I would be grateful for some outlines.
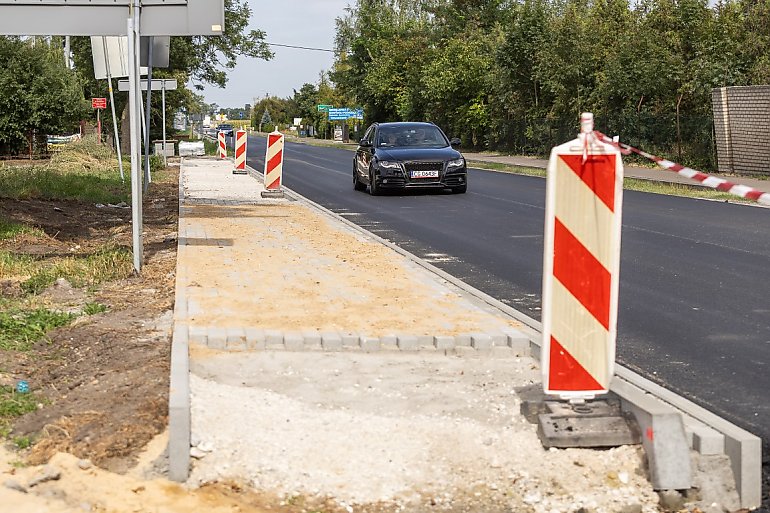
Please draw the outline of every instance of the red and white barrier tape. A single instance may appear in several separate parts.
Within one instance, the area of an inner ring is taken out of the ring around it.
[[[598,131],[593,131],[602,142],[618,147],[623,154],[635,153],[655,162],[662,167],[690,179],[695,180],[708,187],[748,199],[756,201],[759,203],[770,206],[770,194],[744,185],[729,182],[721,178],[715,177],[670,161],[648,153],[623,143],[616,142],[611,138]]]

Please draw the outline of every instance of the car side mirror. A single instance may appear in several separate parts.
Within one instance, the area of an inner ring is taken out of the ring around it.
[[[458,138],[452,138],[450,142],[450,145],[453,147],[459,147],[461,144],[461,140]]]
[[[368,148],[372,146],[372,144],[370,141],[366,140],[361,140],[359,143],[359,147],[364,148]]]

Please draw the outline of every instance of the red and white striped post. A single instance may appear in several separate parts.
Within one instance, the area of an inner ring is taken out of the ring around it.
[[[265,163],[264,180],[265,189],[268,191],[277,191],[281,189],[282,172],[284,141],[284,135],[276,130],[268,135]]]
[[[614,372],[620,252],[623,167],[620,152],[616,147],[603,142],[593,133],[593,114],[586,113],[581,116],[581,132],[577,139],[552,149],[548,167],[543,288],[543,347],[542,352],[544,393],[579,402],[607,392]]]
[[[225,132],[219,130],[218,135],[218,149],[219,159],[226,159],[227,157],[226,143]]]
[[[245,163],[246,165],[247,141],[247,132],[243,130],[236,131],[235,144],[235,166],[233,170],[233,174],[246,174]]]

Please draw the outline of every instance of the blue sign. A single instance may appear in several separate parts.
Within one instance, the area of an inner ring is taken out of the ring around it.
[[[329,121],[336,120],[358,119],[363,120],[363,110],[359,108],[360,109],[340,108],[331,108],[328,110],[329,116]]]

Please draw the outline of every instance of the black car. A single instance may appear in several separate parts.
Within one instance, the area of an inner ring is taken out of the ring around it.
[[[392,123],[374,123],[366,131],[359,143],[353,163],[353,184],[355,190],[362,191],[369,187],[370,194],[377,195],[385,189],[403,189],[426,188],[449,189],[456,193],[465,193],[467,189],[467,172],[466,163],[461,153],[453,148],[460,145],[459,139],[449,140],[439,127],[431,123],[401,122]]]
[[[218,133],[219,132],[224,132],[227,137],[229,137],[233,136],[233,126],[230,124],[219,124],[217,128]]]

